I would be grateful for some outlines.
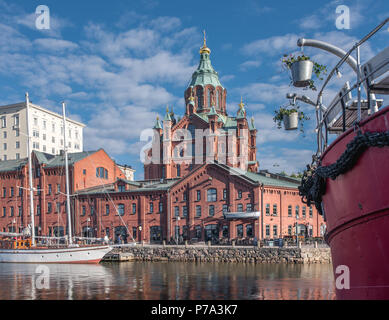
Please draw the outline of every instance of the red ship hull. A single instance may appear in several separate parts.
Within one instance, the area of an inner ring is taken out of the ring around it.
[[[389,299],[389,147],[378,148],[370,147],[362,154],[352,169],[333,180],[327,179],[326,192],[323,196],[323,203],[327,226],[327,233],[326,238],[331,248],[335,280],[345,275],[343,271],[337,274],[335,269],[339,266],[347,266],[349,270],[349,280],[350,288],[336,288],[337,299]],[[357,135],[351,128],[336,139],[324,153],[322,159],[322,165],[326,166],[335,162],[345,150],[348,143]],[[389,106],[360,122],[361,133],[370,132],[380,132],[389,131]]]

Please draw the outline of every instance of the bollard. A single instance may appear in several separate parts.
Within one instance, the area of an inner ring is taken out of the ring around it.
[[[256,247],[260,248],[261,246],[261,244],[259,240],[256,244]]]
[[[298,247],[299,248],[303,247],[302,246],[301,240],[300,242],[299,240]]]
[[[232,240],[232,246],[235,247],[235,240]]]
[[[185,240],[185,248],[188,248],[188,242],[189,241]]]
[[[314,246],[314,248],[318,248],[318,244],[317,241],[315,241]]]
[[[211,245],[211,241],[208,241],[208,247],[212,246]]]
[[[164,248],[165,246],[166,248],[166,240],[163,240],[163,244],[162,242]]]

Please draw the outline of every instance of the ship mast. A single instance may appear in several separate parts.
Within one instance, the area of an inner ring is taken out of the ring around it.
[[[34,195],[33,185],[32,174],[32,169],[31,148],[31,139],[29,127],[29,96],[27,91],[25,95],[26,99],[26,106],[27,138],[27,149],[28,157],[29,179],[30,201],[30,206],[31,226],[31,230],[32,246],[35,246],[35,232],[34,211],[34,203],[33,199]]]
[[[62,102],[63,114],[64,137],[64,152],[65,162],[66,182],[66,193],[67,199],[66,203],[67,207],[68,229],[68,233],[69,245],[73,245],[72,232],[71,221],[70,200],[69,182],[68,161],[67,149],[66,130],[66,117],[65,104],[66,103]]]

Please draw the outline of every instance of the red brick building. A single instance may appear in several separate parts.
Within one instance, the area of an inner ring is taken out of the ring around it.
[[[144,170],[145,181],[129,181],[111,158],[102,150],[69,154],[70,187],[72,208],[72,229],[76,236],[103,237],[107,235],[112,241],[117,241],[119,236],[126,241],[132,240],[149,242],[175,239],[205,241],[226,242],[235,239],[251,239],[278,238],[297,233],[315,237],[323,236],[325,227],[323,219],[316,210],[303,204],[298,194],[299,180],[259,171],[256,157],[256,130],[253,121],[247,121],[244,103],[240,103],[236,117],[229,116],[226,111],[226,90],[220,83],[217,72],[213,68],[209,60],[210,50],[205,43],[200,52],[200,63],[189,86],[185,91],[186,111],[184,117],[178,122],[172,112],[168,110],[162,125],[158,119],[153,129],[154,137],[152,148],[148,150]],[[63,155],[54,156],[34,151],[33,156],[34,175],[33,184],[37,189],[34,198],[36,235],[62,235],[68,226],[65,211],[65,176]],[[27,159],[0,161],[0,231],[19,231],[30,223],[29,210],[28,174]],[[196,130],[208,133],[197,139]]]
[[[48,235],[63,234],[66,229],[66,220],[65,170],[64,155],[56,156],[36,151],[32,151],[33,174],[34,198],[36,235]],[[16,160],[0,161],[0,231],[18,232],[31,223],[30,214],[28,166],[27,158]],[[74,153],[68,154],[70,184],[70,193],[73,194],[82,189],[99,185],[103,183],[111,183],[125,176],[112,159],[101,149],[97,151]]]

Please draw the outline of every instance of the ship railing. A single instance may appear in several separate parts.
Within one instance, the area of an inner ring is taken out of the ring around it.
[[[389,22],[389,18],[387,18],[368,34],[353,46],[340,60],[327,76],[317,97],[316,106],[316,115],[317,125],[316,129],[317,135],[317,155],[320,156],[328,144],[328,133],[340,133],[357,124],[365,117],[370,115],[377,111],[384,101],[381,99],[375,99],[374,93],[383,94],[389,94],[389,47],[385,49],[377,55],[361,66],[360,61],[360,46],[373,36]],[[339,72],[339,68],[345,63],[353,52],[356,52],[357,62],[357,81],[351,88],[348,82],[336,95],[328,107],[326,109],[323,104],[323,92],[335,74]],[[352,101],[351,91],[357,90],[358,96],[357,100]],[[363,86],[366,92],[366,99],[361,99],[361,86]]]

